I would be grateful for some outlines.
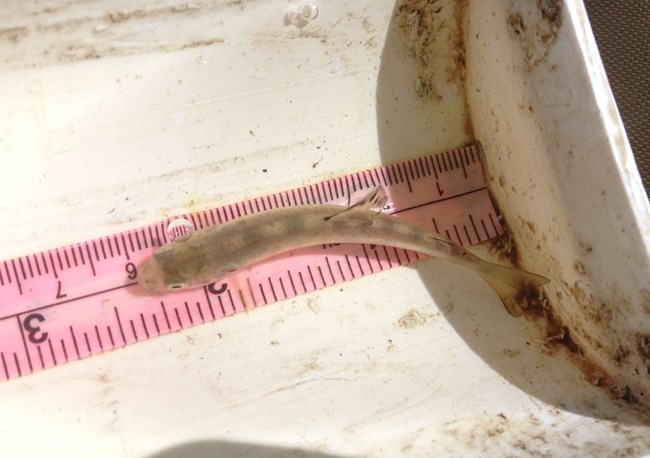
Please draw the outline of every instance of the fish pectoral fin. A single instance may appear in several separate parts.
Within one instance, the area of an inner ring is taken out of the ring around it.
[[[379,214],[381,212],[388,202],[388,198],[383,187],[378,186],[371,189],[363,198],[351,205],[342,209],[339,211],[329,216],[325,217],[325,221],[328,221],[337,216],[345,213],[352,209],[359,208],[375,211]]]
[[[378,213],[380,213],[386,205],[388,201],[388,198],[385,191],[383,187],[377,186],[369,191],[364,197],[350,207],[350,208],[355,207],[376,211]]]

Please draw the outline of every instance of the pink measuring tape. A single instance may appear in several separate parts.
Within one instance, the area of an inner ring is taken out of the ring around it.
[[[410,251],[374,245],[322,245],[271,258],[206,287],[159,296],[147,295],[136,282],[138,264],[159,246],[168,243],[167,227],[176,217],[159,223],[117,234],[3,261],[0,265],[0,380],[5,380],[213,320],[421,259],[423,255]],[[503,233],[485,184],[477,146],[471,146],[357,173],[296,189],[183,216],[199,229],[252,213],[285,206],[343,201],[379,184],[386,189],[392,207],[387,212],[431,229],[464,246],[485,241]]]

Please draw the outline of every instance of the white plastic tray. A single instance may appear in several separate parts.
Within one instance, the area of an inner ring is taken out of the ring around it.
[[[172,214],[212,207],[377,165],[456,147],[477,137],[485,147],[495,197],[513,232],[522,265],[551,277],[548,302],[600,373],[582,371],[573,355],[549,341],[544,323],[510,317],[476,276],[435,259],[365,278],[341,286],[0,384],[0,445],[5,456],[309,456],[485,455],[638,456],[650,453],[650,429],[628,403],[612,400],[608,391],[629,387],[623,394],[639,409],[650,392],[645,341],[649,332],[649,208],[580,2],[522,1],[318,1],[319,17],[299,26],[286,20],[287,9],[300,2],[266,1],[26,2],[11,0],[0,3],[0,234],[2,259],[136,227]]]

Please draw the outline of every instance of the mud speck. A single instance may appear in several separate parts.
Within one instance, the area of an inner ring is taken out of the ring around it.
[[[525,225],[533,235],[537,233],[537,227],[534,223],[530,221],[526,221],[525,224]]]
[[[396,23],[402,33],[407,50],[417,60],[418,74],[414,83],[415,94],[422,99],[443,100],[444,83],[453,83],[460,92],[464,86],[466,74],[465,63],[465,46],[463,36],[462,20],[466,6],[466,1],[418,0],[403,0],[395,11]]]
[[[515,358],[521,355],[521,350],[517,349],[513,350],[514,349],[504,349],[502,352],[505,356],[511,358]]]
[[[583,242],[579,242],[579,246],[582,248],[585,253],[591,253],[593,250],[593,246],[587,243]]]
[[[551,350],[561,346],[565,348],[571,353],[582,354],[578,346],[571,336],[571,332],[554,313],[544,292],[537,287],[529,286],[520,296],[518,299],[524,314],[527,318],[543,324],[545,327],[545,337],[543,341],[544,345]]]
[[[637,337],[638,341],[638,349],[640,354],[643,359],[646,369],[648,375],[650,375],[650,335],[640,335]]]
[[[523,18],[522,14],[518,12],[512,13],[508,16],[507,22],[508,20],[508,27],[511,33],[518,36],[523,36],[526,30],[526,27]]]
[[[619,345],[614,355],[614,361],[620,366],[621,366],[625,363],[627,359],[630,354],[630,350],[626,347],[622,345]]]
[[[535,11],[531,14],[525,15],[520,11],[512,11],[507,17],[507,28],[512,39],[520,42],[529,72],[546,59],[555,42],[562,23],[562,0],[537,0]]]
[[[413,309],[409,311],[398,320],[398,325],[402,328],[407,329],[411,329],[425,324],[427,320],[426,316],[416,310]]]
[[[502,260],[504,260],[514,265],[518,260],[518,255],[511,230],[502,223],[504,229],[504,233],[492,239],[485,243],[491,254]]]
[[[29,30],[25,27],[13,27],[7,28],[0,29],[0,40],[7,40],[13,43],[17,43],[29,34]]]

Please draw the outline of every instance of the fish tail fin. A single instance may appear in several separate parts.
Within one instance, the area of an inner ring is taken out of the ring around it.
[[[509,313],[514,316],[521,316],[523,312],[520,304],[525,294],[531,288],[540,287],[549,282],[549,279],[539,275],[511,267],[495,264],[487,261],[481,260],[476,270],[483,279],[498,295]]]

